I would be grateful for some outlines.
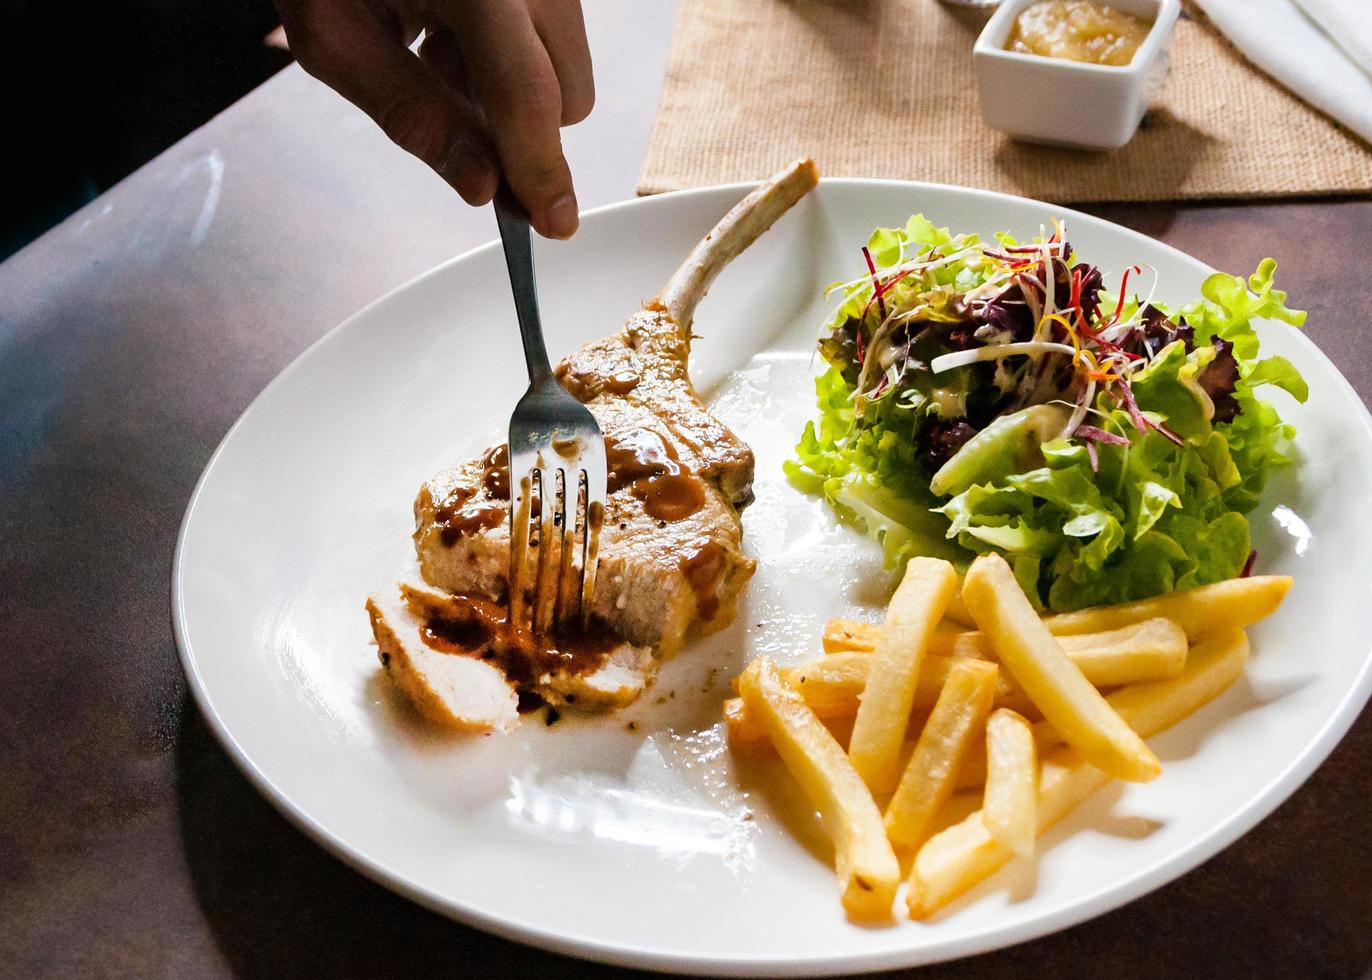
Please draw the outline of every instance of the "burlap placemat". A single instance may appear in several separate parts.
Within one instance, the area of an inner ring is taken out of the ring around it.
[[[812,156],[824,175],[916,179],[984,188],[1061,202],[1271,197],[1372,191],[1372,149],[1248,64],[1210,25],[1190,13],[1178,23],[1172,46],[1172,71],[1158,102],[1129,146],[1107,154],[1017,144],[985,126],[978,111],[971,48],[986,16],[947,7],[933,0],[681,0],[666,78],[639,191],[645,193],[764,177],[798,156]]]

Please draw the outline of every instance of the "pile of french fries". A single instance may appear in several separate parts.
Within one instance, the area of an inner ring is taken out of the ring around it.
[[[891,919],[901,876],[900,854],[910,859],[906,901],[911,918],[928,917],[1017,856],[1031,859],[1038,836],[1112,778],[1143,782],[1157,777],[1162,766],[1143,739],[1174,725],[1225,690],[1242,672],[1249,650],[1244,628],[1274,612],[1292,585],[1288,577],[1255,575],[1146,600],[1040,618],[1000,555],[984,555],[974,561],[961,582],[949,562],[924,558],[911,559],[881,624],[834,619],[823,633],[824,658],[782,670],[765,657],[750,663],[723,709],[731,744],[739,752],[775,751],[819,812],[833,843],[842,904],[853,919]],[[980,808],[948,826],[954,798],[980,793]]]

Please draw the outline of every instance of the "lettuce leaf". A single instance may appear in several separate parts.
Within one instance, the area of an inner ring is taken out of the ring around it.
[[[1180,438],[1180,445],[1153,428],[1141,433],[1113,395],[1103,389],[1092,404],[1091,426],[1128,440],[1126,445],[1053,438],[1062,429],[1045,416],[1032,428],[1008,415],[994,421],[947,463],[934,483],[915,452],[917,430],[927,414],[921,393],[912,390],[855,408],[852,382],[835,366],[816,379],[818,418],[807,426],[785,471],[795,486],[825,498],[841,516],[883,542],[888,563],[896,567],[915,554],[938,555],[962,564],[976,554],[994,551],[1006,556],[1033,601],[1054,611],[1138,599],[1240,575],[1252,548],[1247,513],[1256,506],[1271,469],[1290,463],[1293,429],[1257,391],[1279,389],[1302,403],[1309,389],[1294,366],[1283,357],[1262,357],[1253,321],[1264,318],[1300,327],[1306,314],[1286,306],[1286,294],[1273,286],[1274,262],[1267,258],[1248,279],[1217,273],[1205,279],[1199,300],[1166,313],[1195,332],[1193,341],[1175,340],[1132,375],[1131,391],[1144,415]],[[922,250],[949,250],[968,240],[915,215],[903,229],[878,229],[867,245],[876,262],[885,267]],[[1198,378],[1216,355],[1215,339],[1229,343],[1240,370],[1232,392],[1239,411],[1230,421],[1217,421],[1215,407]],[[845,317],[862,317],[864,300],[856,294],[847,297],[830,330]],[[954,264],[939,274],[955,286],[962,272]],[[1027,430],[1038,443],[1036,452],[1015,443]]]

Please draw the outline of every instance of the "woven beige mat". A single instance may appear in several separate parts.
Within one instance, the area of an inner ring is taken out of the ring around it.
[[[1018,144],[984,126],[978,111],[971,48],[985,18],[928,0],[681,0],[666,78],[639,191],[645,193],[764,177],[798,156],[814,157],[824,175],[916,179],[999,190],[1058,202],[1238,198],[1372,192],[1372,148],[1250,66],[1207,22],[1184,15],[1173,38],[1171,73],[1158,102],[1130,144],[1114,153],[1093,153]]]

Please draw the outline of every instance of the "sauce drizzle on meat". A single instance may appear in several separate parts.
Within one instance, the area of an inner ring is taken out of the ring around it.
[[[606,437],[607,491],[611,493],[627,488],[632,495],[642,501],[647,515],[656,520],[671,522],[681,521],[700,510],[707,499],[702,480],[682,464],[674,447],[658,433],[646,428],[640,428]],[[435,510],[434,519],[444,546],[452,547],[464,536],[497,526],[507,519],[510,488],[509,456],[507,446],[503,444],[487,451],[481,458],[483,498],[477,500],[478,490],[468,486],[455,486],[442,505]],[[563,456],[576,453],[576,445],[556,445],[555,449]],[[536,493],[530,506],[537,507]],[[592,531],[598,535],[598,521]]]
[[[606,438],[606,454],[608,474],[608,491],[612,493],[627,487],[634,496],[643,501],[646,514],[655,519],[673,522],[682,520],[697,512],[705,503],[705,492],[701,481],[681,464],[675,449],[657,433],[649,429],[637,429]]]
[[[434,524],[439,528],[440,539],[445,546],[452,547],[464,536],[497,526],[506,520],[508,513],[509,477],[509,460],[507,447],[503,444],[487,451],[481,459],[482,484],[487,499],[477,500],[478,489],[470,486],[455,486],[434,513]]]
[[[580,364],[576,355],[561,363],[555,370],[555,375],[565,390],[585,404],[604,394],[623,396],[634,390],[640,384],[643,367],[637,356],[625,347],[615,346],[610,348],[600,347],[591,363]]]
[[[451,493],[443,505],[436,509],[434,517],[443,544],[450,547],[465,535],[498,525],[505,520],[507,509],[503,506],[488,502],[484,503],[472,501],[477,492],[470,487],[456,487]]]
[[[560,628],[549,634],[539,634],[510,624],[504,605],[477,596],[453,595],[415,612],[423,621],[421,636],[427,645],[440,652],[479,657],[498,666],[516,689],[522,710],[531,710],[543,703],[537,691],[548,674],[584,674],[599,669],[608,654],[622,642],[603,622],[595,620],[584,630],[579,627]]]
[[[708,541],[692,554],[682,559],[679,566],[694,593],[699,614],[703,620],[712,620],[719,611],[718,584],[726,563],[727,553],[724,547],[715,541]]]
[[[481,462],[483,473],[483,485],[490,497],[508,499],[510,491],[509,478],[509,457],[507,444],[502,444],[489,450],[483,456]]]

